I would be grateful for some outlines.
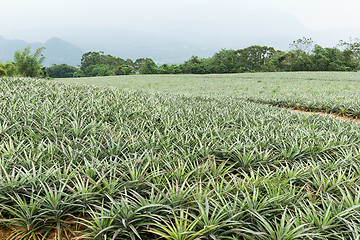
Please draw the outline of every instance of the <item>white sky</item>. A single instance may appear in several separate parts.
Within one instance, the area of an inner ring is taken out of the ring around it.
[[[360,0],[254,0],[128,0],[30,0],[1,1],[0,28],[0,35],[14,37],[20,36],[22,31],[44,28],[45,33],[51,28],[50,36],[58,29],[71,28],[103,28],[122,29],[145,30],[169,28],[171,24],[195,20],[197,14],[200,19],[204,14],[220,20],[228,14],[241,14],[250,12],[256,15],[256,9],[269,9],[269,11],[277,11],[295,16],[303,25],[312,30],[322,30],[334,28],[360,28]],[[257,17],[261,21],[266,21],[260,13]]]

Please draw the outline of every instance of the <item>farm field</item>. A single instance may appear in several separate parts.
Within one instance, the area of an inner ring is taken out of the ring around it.
[[[299,104],[298,108],[319,108],[320,104],[349,107],[342,114],[357,116],[360,74],[354,73],[263,73],[228,75],[133,76],[80,79],[41,80],[26,78],[0,78],[0,213],[1,233],[11,233],[10,239],[94,239],[319,239],[360,239],[360,124],[352,121],[344,121],[325,116],[300,114],[271,105],[286,106],[290,103]],[[68,84],[73,81],[80,84]]]
[[[150,92],[160,92],[184,94],[190,96],[197,95],[213,97],[214,96],[229,96],[260,103],[264,103],[284,107],[290,107],[303,110],[314,111],[321,111],[329,113],[337,113],[341,115],[356,117],[360,117],[360,100],[359,96],[360,82],[360,73],[352,72],[289,72],[287,73],[254,73],[210,75],[140,75],[101,77],[87,78],[57,79],[54,81],[66,83],[89,84],[99,86],[110,86],[136,90],[144,90]]]

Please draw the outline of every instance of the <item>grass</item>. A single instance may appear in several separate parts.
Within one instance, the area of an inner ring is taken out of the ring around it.
[[[329,117],[293,113],[287,110],[260,104],[230,95],[190,95],[148,92],[116,88],[63,84],[53,81],[19,78],[0,78],[0,221],[3,228],[13,230],[10,239],[71,239],[76,236],[85,239],[209,239],[358,239],[360,220],[360,125],[353,122],[342,121]]]

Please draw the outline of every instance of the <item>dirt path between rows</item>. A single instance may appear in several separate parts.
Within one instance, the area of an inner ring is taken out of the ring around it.
[[[359,123],[360,121],[360,119],[352,117],[341,116],[337,114],[321,112],[318,112],[306,111],[294,109],[289,109],[293,112],[301,113],[306,114],[319,115],[326,116],[330,116],[340,120],[343,120],[357,122]]]

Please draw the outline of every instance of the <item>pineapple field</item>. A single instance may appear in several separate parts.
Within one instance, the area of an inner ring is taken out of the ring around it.
[[[49,80],[26,78],[0,78],[0,239],[119,239],[166,239],[173,240],[218,239],[290,240],[295,239],[360,239],[360,125],[355,121],[338,119],[331,116],[293,112],[288,108],[329,113],[356,119],[360,117],[360,73],[258,73],[257,74],[132,76]]]

